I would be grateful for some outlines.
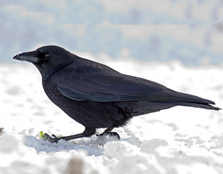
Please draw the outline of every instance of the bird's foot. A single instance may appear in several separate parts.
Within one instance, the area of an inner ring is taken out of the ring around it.
[[[61,138],[56,137],[53,133],[50,137],[50,135],[46,133],[44,135],[45,138],[44,139],[52,143],[58,143],[58,142]]]
[[[120,140],[120,137],[118,133],[116,132],[105,132],[99,135],[100,136],[106,136],[113,137],[117,137],[118,140]]]

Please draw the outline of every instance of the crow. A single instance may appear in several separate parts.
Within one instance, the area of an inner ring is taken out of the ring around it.
[[[112,132],[113,128],[122,126],[134,116],[146,114],[177,106],[185,106],[208,109],[215,110],[219,110],[220,108],[212,106],[214,102],[200,97],[175,91],[155,82],[132,76],[123,74],[107,66],[78,56],[58,46],[50,45],[48,46],[44,46],[30,52],[25,52],[14,56],[13,59],[30,62],[34,64],[39,71],[42,77],[42,84],[45,92],[49,99],[69,116],[76,121],[86,127],[83,133],[58,138],[54,135],[44,134],[50,142],[58,142],[61,138],[67,141],[78,138],[87,137],[95,134],[97,128],[106,128],[102,135],[116,136],[120,138],[116,132]]]

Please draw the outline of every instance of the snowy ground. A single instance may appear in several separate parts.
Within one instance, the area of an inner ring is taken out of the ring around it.
[[[112,138],[104,139],[94,136],[67,142],[61,141],[57,144],[52,144],[41,139],[37,135],[41,131],[58,135],[69,135],[83,131],[83,127],[72,120],[61,111],[48,100],[43,91],[39,73],[34,66],[27,64],[0,64],[0,127],[3,131],[0,129],[0,154],[1,158],[0,169],[0,173],[8,174],[15,173],[19,174],[60,173],[112,174],[149,174],[195,174],[199,173],[206,174],[223,174],[223,111],[218,112],[206,110],[183,107],[177,107],[167,110],[134,118],[124,127],[115,130],[120,134],[121,140],[118,141]],[[198,95],[202,97],[214,100],[218,107],[223,107],[223,82],[222,84],[223,71],[223,67],[205,67],[187,68],[176,62],[170,62],[169,64],[147,63],[141,63],[132,61],[124,60],[113,62],[108,59],[100,61],[113,67],[121,72],[146,78],[163,84],[176,90]],[[100,132],[104,130],[97,130]]]

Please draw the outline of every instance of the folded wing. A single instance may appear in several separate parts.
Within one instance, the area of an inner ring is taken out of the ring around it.
[[[55,82],[60,93],[66,97],[78,101],[83,101],[106,102],[133,101],[138,101],[143,100],[155,102],[185,102],[205,104],[214,104],[214,102],[195,96],[177,92],[167,88],[164,86],[154,82],[140,78],[135,77],[121,74],[116,72],[117,73],[102,73],[99,72],[95,73],[80,73],[82,74],[73,73],[67,74],[66,77],[60,78],[62,77],[55,78]]]

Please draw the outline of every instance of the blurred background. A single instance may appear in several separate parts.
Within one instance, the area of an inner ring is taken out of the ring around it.
[[[115,0],[111,1],[101,0],[27,0],[20,1],[14,0],[0,0],[0,62],[9,63],[14,62],[12,59],[13,55],[19,52],[29,51],[44,45],[52,44],[61,46],[72,52],[77,53],[81,52],[96,57],[102,57],[114,59],[125,58],[135,59],[141,61],[160,61],[164,62],[173,60],[177,60],[186,65],[198,66],[199,65],[223,65],[223,0],[169,0],[161,1],[143,0],[139,1],[133,0]]]

